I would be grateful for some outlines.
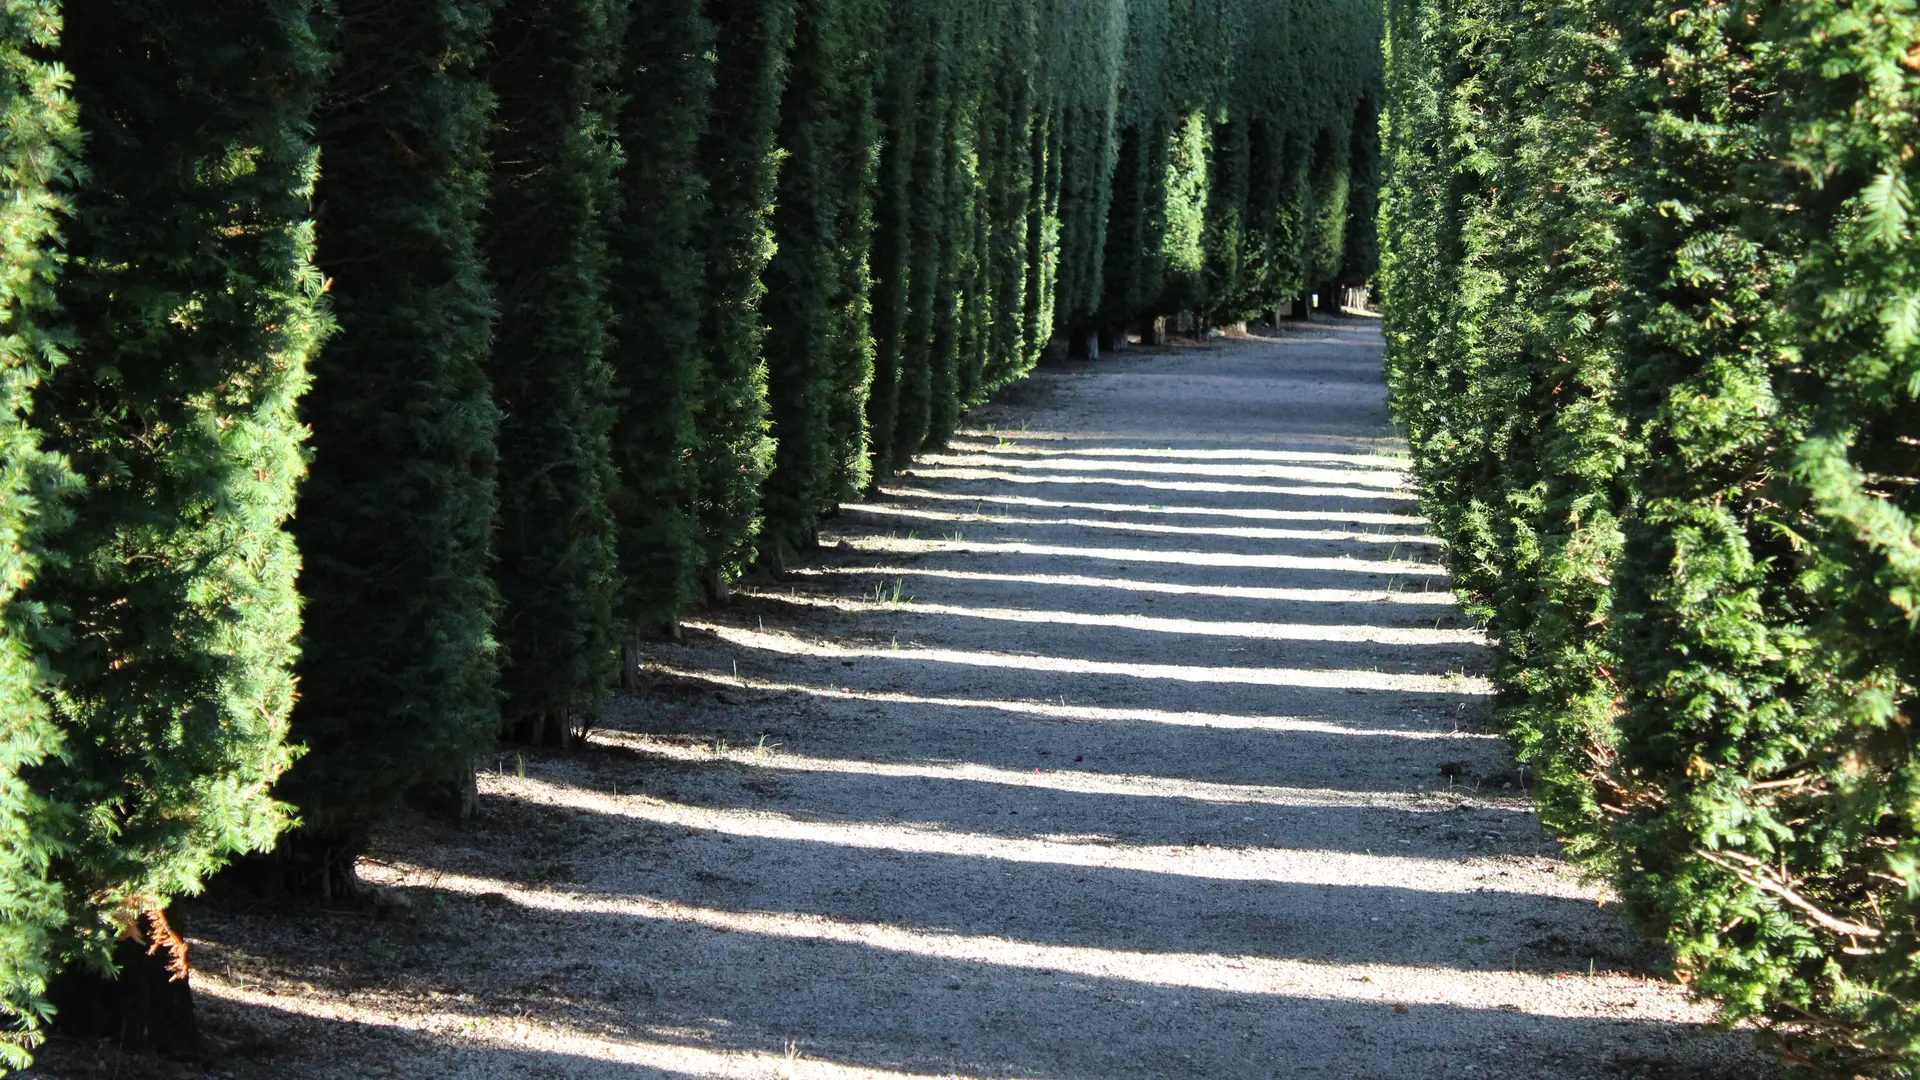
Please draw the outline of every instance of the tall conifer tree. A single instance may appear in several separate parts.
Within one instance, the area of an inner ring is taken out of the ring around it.
[[[329,277],[339,336],[321,358],[303,415],[313,430],[313,464],[295,523],[305,561],[306,626],[295,734],[308,750],[278,790],[301,813],[302,825],[281,848],[281,875],[294,890],[326,899],[354,890],[353,863],[372,824],[417,784],[460,781],[474,753],[493,739],[499,723],[492,624],[498,596],[489,578],[498,421],[486,375],[493,306],[474,238],[485,186],[484,145],[491,98],[478,66],[494,0],[460,0],[424,5],[342,0],[332,8],[330,44],[339,57],[316,122],[325,168],[317,188],[320,265]]]
[[[831,359],[833,385],[827,420],[834,466],[827,494],[832,504],[861,497],[871,480],[868,447],[867,404],[875,371],[875,346],[872,317],[875,280],[871,263],[875,224],[880,142],[879,92],[885,53],[886,5],[875,0],[849,0],[842,14],[854,43],[846,87],[851,113],[842,127],[831,182],[848,195],[840,203],[838,294],[834,302],[835,346]]]
[[[917,129],[906,181],[911,199],[907,306],[897,363],[895,412],[890,457],[883,470],[890,473],[905,467],[922,447],[932,419],[936,363],[936,330],[942,327],[941,266],[948,243],[948,157],[959,149],[954,145],[956,80],[951,49],[953,12],[930,4],[924,32],[922,90],[911,122]]]
[[[696,512],[702,568],[710,592],[724,596],[727,582],[753,559],[762,518],[760,489],[775,453],[767,415],[767,370],[763,353],[762,276],[773,250],[769,223],[778,171],[776,141],[795,16],[794,0],[707,0],[705,11],[714,28],[717,67],[711,107],[697,157],[706,179],[707,206],[696,235],[706,255],[700,349],[704,364],[695,414],[698,443]]]
[[[864,454],[860,428],[848,429],[845,397],[865,398],[859,363],[866,351],[867,270],[864,253],[871,190],[861,165],[871,154],[860,142],[872,138],[873,59],[877,5],[868,0],[800,0],[786,90],[782,98],[779,146],[783,156],[771,224],[776,250],[765,272],[769,414],[777,448],[764,489],[765,520],[760,547],[763,556],[777,562],[810,545],[815,522],[844,491],[846,461]]]
[[[607,498],[611,480],[606,226],[615,164],[612,88],[627,0],[506,0],[495,16],[489,36],[488,77],[497,102],[489,140],[492,169],[482,240],[499,309],[490,369],[494,400],[500,411],[499,501],[494,578],[500,590],[503,712],[509,733],[525,741],[567,745],[575,728],[597,711],[612,669],[615,565]]]
[[[988,103],[981,127],[982,212],[987,224],[987,241],[981,254],[986,265],[987,341],[983,385],[990,387],[1013,380],[1025,371],[1023,342],[1027,305],[1026,272],[1029,249],[1027,209],[1035,180],[1027,154],[1034,128],[1039,63],[1037,13],[1031,0],[1022,0],[999,9],[991,30],[992,49],[999,62],[986,91]]]
[[[74,478],[61,458],[45,449],[31,421],[31,398],[39,382],[60,358],[61,337],[51,329],[59,221],[69,207],[61,188],[73,183],[77,128],[65,70],[45,59],[58,44],[59,10],[51,0],[33,0],[0,7],[0,268],[0,504],[0,1027],[0,1068],[24,1066],[46,1020],[46,992],[55,935],[65,920],[66,896],[48,874],[50,861],[61,850],[64,828],[54,807],[28,784],[25,772],[57,751],[61,738],[47,699],[49,672],[43,659],[48,628],[45,607],[19,595],[51,556],[47,541],[61,523]]]
[[[620,70],[623,100],[617,125],[625,157],[617,178],[618,214],[610,229],[611,294],[615,315],[610,358],[615,391],[611,446],[617,474],[612,499],[620,583],[615,616],[626,635],[648,635],[672,629],[683,606],[699,596],[700,549],[697,517],[699,434],[695,424],[702,369],[700,338],[705,256],[701,243],[706,184],[697,158],[713,92],[712,29],[698,0],[634,0]]]
[[[86,181],[77,194],[58,299],[74,331],[70,359],[47,376],[35,399],[35,423],[86,484],[57,540],[64,558],[48,562],[25,594],[60,622],[64,640],[46,655],[59,680],[52,698],[65,739],[61,753],[28,773],[37,794],[74,812],[57,868],[69,905],[63,953],[71,968],[55,989],[66,1027],[118,1034],[126,1044],[189,1045],[191,1016],[180,1009],[184,983],[158,998],[111,989],[112,964],[130,965],[129,980],[168,976],[122,933],[137,918],[150,934],[170,898],[193,891],[233,853],[270,848],[288,813],[267,791],[291,759],[286,741],[299,617],[294,578],[300,562],[285,524],[303,466],[295,404],[325,325],[309,215],[316,153],[306,127],[321,83],[322,55],[309,28],[307,0],[238,5],[196,0],[83,0],[66,4],[62,56],[72,71],[84,133]]]
[[[913,294],[911,276],[917,200],[913,185],[913,166],[919,134],[916,121],[926,89],[925,51],[930,47],[925,31],[926,20],[920,5],[909,0],[891,6],[880,86],[883,140],[877,171],[873,263],[875,282],[872,302],[875,349],[874,368],[866,409],[870,446],[870,480],[876,482],[893,472],[904,359],[908,346]]]

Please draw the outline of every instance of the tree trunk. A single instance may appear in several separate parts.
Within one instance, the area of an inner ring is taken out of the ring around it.
[[[1167,320],[1165,316],[1155,316],[1144,325],[1143,343],[1150,346],[1165,346],[1167,338]]]
[[[1099,336],[1097,331],[1090,327],[1082,327],[1071,332],[1069,338],[1069,354],[1072,358],[1093,361],[1097,361],[1100,355]]]
[[[625,690],[641,690],[642,655],[636,640],[630,640],[622,644],[619,673],[619,687]]]
[[[513,724],[508,733],[509,740],[523,745],[551,747],[557,749],[570,749],[574,744],[574,726],[570,717],[563,714],[545,714],[525,717]],[[456,800],[461,799],[465,793],[449,787],[449,795]],[[477,788],[472,802],[477,806]],[[469,815],[461,814],[463,819]]]
[[[123,1050],[157,1053],[174,1057],[196,1056],[200,1049],[184,941],[169,927],[165,913],[142,913],[136,923],[139,938],[125,938],[116,945],[112,959],[119,971],[118,978],[107,978],[83,965],[76,965],[54,977],[46,995],[57,1009],[55,1024],[59,1031],[75,1037],[112,1039]],[[157,938],[178,944],[156,944]]]
[[[329,909],[351,909],[359,906],[365,895],[354,871],[358,856],[367,848],[368,838],[365,825],[353,825],[331,831],[308,825],[282,834],[273,852],[237,858],[214,879],[213,887],[260,901],[314,903]],[[417,789],[408,795],[410,801],[422,791]],[[477,808],[477,787],[473,798]]]
[[[1309,321],[1311,317],[1310,295],[1304,293],[1292,299],[1290,317],[1295,320]]]

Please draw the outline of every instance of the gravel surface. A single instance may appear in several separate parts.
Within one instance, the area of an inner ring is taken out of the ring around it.
[[[1484,643],[1455,604],[1404,478],[1405,452],[1386,419],[1377,324],[1355,319],[1047,369],[971,418],[974,428],[835,520],[815,558],[689,622],[683,640],[653,647],[646,693],[621,697],[584,750],[500,755],[482,777],[483,818],[467,828],[410,818],[383,835],[363,874],[378,885],[376,908],[331,916],[206,905],[187,913],[213,1055],[179,1074],[242,1077],[919,1077],[1042,1078],[1759,1077],[1772,1075],[1747,1034],[1719,1032],[1540,832],[1521,773],[1485,726]],[[49,1076],[133,1075],[162,1066],[56,1045]]]

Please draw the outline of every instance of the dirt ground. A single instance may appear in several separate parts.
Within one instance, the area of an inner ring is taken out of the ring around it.
[[[380,897],[372,911],[290,913],[203,903],[185,911],[210,1054],[204,1063],[154,1063],[88,1045],[55,1044],[36,1077],[419,1077],[1172,1078],[1746,1078],[1772,1075],[1748,1034],[1719,1032],[1544,839],[1512,760],[1485,727],[1484,644],[1452,600],[1404,477],[1405,453],[1386,421],[1377,323],[1355,319],[1048,369],[972,417],[966,434],[834,521],[816,559],[690,621],[684,640],[653,649],[647,692],[621,697],[583,751],[500,754],[482,777],[483,817],[468,827],[408,818],[385,832],[362,870]]]

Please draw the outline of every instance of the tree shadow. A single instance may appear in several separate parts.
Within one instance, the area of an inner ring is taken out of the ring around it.
[[[1528,1012],[1524,1002],[1479,1009],[1439,1000],[1401,1000],[1364,982],[1255,993],[1158,983],[1154,970],[1066,971],[916,954],[862,943],[721,929],[692,922],[532,909],[510,899],[416,887],[404,915],[359,929],[380,948],[318,956],[291,966],[276,998],[202,993],[209,1029],[228,1045],[218,1069],[233,1080],[415,1074],[448,1078],[776,1076],[789,1051],[816,1076],[1108,1079],[1125,1076],[1401,1078],[1464,1075],[1612,1080],[1661,1076],[1740,1080],[1771,1075],[1741,1033],[1722,1034],[1691,1024]],[[328,932],[323,915],[230,916],[222,940],[261,943]],[[255,958],[244,944],[223,946],[203,963],[204,977],[243,986]],[[317,993],[337,998],[348,991],[363,1004],[345,1015],[311,1016]],[[579,941],[618,941],[619,952],[579,952]],[[471,977],[477,955],[501,978]],[[176,1074],[124,1068],[124,1080]],[[1632,993],[1631,985],[1612,981],[1607,993]],[[105,1074],[48,1073],[69,1080]]]

